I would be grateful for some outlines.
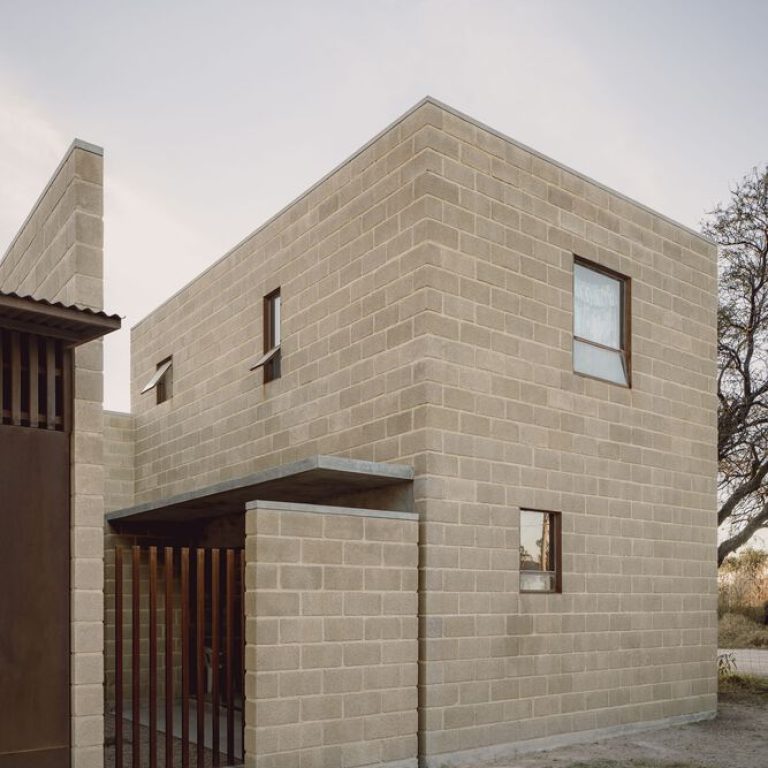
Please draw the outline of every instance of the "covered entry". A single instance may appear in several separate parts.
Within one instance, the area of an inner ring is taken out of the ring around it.
[[[254,717],[255,706],[247,707],[245,692],[254,693],[255,635],[246,638],[242,630],[245,601],[250,621],[255,612],[255,599],[244,600],[245,570],[250,567],[252,584],[257,547],[249,545],[248,563],[244,557],[246,505],[251,498],[292,499],[307,503],[320,500],[339,506],[354,499],[356,504],[411,506],[412,468],[335,457],[316,456],[170,498],[145,503],[107,514],[114,562],[107,567],[107,622],[114,640],[112,653],[107,641],[107,711],[113,713],[115,762],[118,767],[236,765],[244,761],[243,743],[253,745],[245,719]],[[251,653],[246,656],[243,645],[247,642]]]
[[[116,317],[0,292],[0,530],[0,690],[0,768],[58,768],[70,765],[70,439],[73,417],[72,352],[74,346],[96,338],[120,326]]]
[[[114,766],[143,766],[238,765],[243,762],[243,626],[243,550],[239,548],[157,546],[137,544],[129,547],[117,546],[114,552],[114,643],[115,653],[114,716]]]

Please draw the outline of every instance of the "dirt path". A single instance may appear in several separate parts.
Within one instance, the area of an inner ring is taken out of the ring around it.
[[[768,694],[720,694],[719,713],[715,720],[602,741],[592,744],[574,746],[541,753],[522,756],[511,761],[502,761],[491,764],[501,768],[636,768],[766,768],[768,764]]]

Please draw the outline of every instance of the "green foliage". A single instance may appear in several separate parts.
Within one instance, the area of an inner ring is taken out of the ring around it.
[[[735,658],[732,653],[722,653],[717,656],[717,667],[719,680],[730,677],[736,673],[736,669],[737,667]]]

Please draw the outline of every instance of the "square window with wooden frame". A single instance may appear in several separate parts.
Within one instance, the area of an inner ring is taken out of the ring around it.
[[[558,593],[562,591],[561,524],[560,513],[525,509],[520,511],[520,592],[535,592]]]
[[[281,377],[281,294],[279,288],[265,296],[263,302],[263,339],[264,353],[250,370],[254,370],[263,367],[264,373],[264,384]]]
[[[629,387],[631,382],[630,351],[630,279],[615,272],[577,257],[574,261],[573,272],[573,368],[576,373]]]
[[[149,381],[141,390],[141,395],[155,388],[156,393],[156,403],[159,404],[171,399],[173,392],[173,361],[172,356],[165,359],[156,365],[156,369]]]

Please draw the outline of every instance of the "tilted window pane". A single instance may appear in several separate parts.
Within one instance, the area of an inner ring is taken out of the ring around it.
[[[278,293],[273,300],[273,337],[272,341],[274,347],[280,346],[281,340],[281,297]]]
[[[628,384],[625,368],[623,362],[623,356],[621,352],[605,349],[574,339],[573,345],[573,362],[575,371],[623,385]]]
[[[578,264],[574,264],[574,335],[600,344],[618,349],[622,347],[621,330],[621,300],[622,282],[617,279]]]
[[[528,571],[521,570],[520,575],[520,589],[523,591],[531,591],[554,592],[556,589],[556,574],[552,572]]]
[[[520,571],[554,571],[554,529],[551,515],[547,513],[523,510],[520,519]]]

